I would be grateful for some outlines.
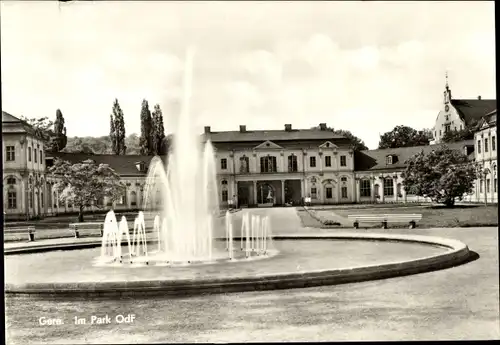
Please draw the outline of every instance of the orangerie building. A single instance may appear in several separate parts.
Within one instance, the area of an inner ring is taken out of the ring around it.
[[[328,130],[324,122],[318,129],[294,129],[288,123],[283,130],[250,130],[241,125],[238,131],[215,132],[205,126],[203,141],[210,139],[215,149],[220,201],[225,208],[231,203],[238,207],[272,206],[277,205],[300,205],[306,197],[313,204],[418,202],[431,201],[406,193],[401,176],[407,159],[421,150],[428,152],[437,146],[415,147],[353,152],[347,139]],[[56,180],[45,171],[57,157],[75,163],[88,159],[108,164],[119,174],[128,188],[121,199],[112,203],[108,200],[102,200],[94,208],[132,210],[141,208],[144,186],[151,156],[127,155],[92,155],[76,153],[44,153],[42,142],[28,124],[12,115],[2,111],[2,131],[4,214],[7,219],[21,219],[50,216],[63,213],[78,212],[74,206],[59,200],[57,191],[53,187]],[[497,202],[496,157],[496,141],[487,141],[489,156],[481,155],[480,160],[490,159],[487,165],[490,173],[487,177],[490,187],[482,187],[480,194],[478,182],[475,193],[466,197],[467,201],[482,201]],[[475,141],[454,143],[448,146],[466,153],[471,159],[475,159]],[[490,113],[482,122],[482,133],[494,133],[496,126],[496,112],[494,118]],[[491,162],[491,152],[495,152],[495,162]]]

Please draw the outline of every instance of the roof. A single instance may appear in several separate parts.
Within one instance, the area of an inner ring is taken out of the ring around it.
[[[292,130],[288,131],[282,130],[253,130],[255,131],[248,130],[244,132],[236,131],[212,132],[203,134],[204,141],[210,139],[213,143],[222,142],[262,142],[268,140],[275,142],[276,141],[286,141],[309,140],[326,140],[341,139],[345,137],[335,134],[331,131],[327,130],[311,129],[299,129],[297,130]]]
[[[481,121],[479,123],[479,128],[482,129],[483,129],[496,126],[497,115],[497,111],[495,108],[495,110],[489,113],[482,117]]]
[[[46,159],[55,158],[63,159],[73,164],[80,163],[88,159],[95,161],[98,164],[108,164],[117,173],[122,176],[132,175],[145,176],[147,173],[147,169],[153,156],[139,155],[114,155],[110,154],[102,155],[96,155],[80,153],[74,153],[59,152],[55,153],[46,153]],[[141,172],[136,168],[136,163],[141,161],[145,163],[145,172]]]
[[[414,155],[422,151],[422,150],[427,153],[440,147],[443,144],[437,144],[435,145],[419,146],[385,149],[370,150],[360,151],[355,153],[355,171],[391,170],[404,169],[406,166],[405,162]],[[464,141],[446,144],[449,148],[457,150],[462,150],[466,147],[474,147],[474,140],[467,140],[469,141]],[[394,164],[386,165],[386,156],[391,155],[397,156],[397,160]],[[474,154],[472,152],[472,158],[474,158]]]
[[[2,111],[2,123],[21,123],[24,122],[20,119],[4,111]]]
[[[483,116],[497,109],[496,100],[488,99],[452,99],[451,103],[458,113],[460,117],[465,123],[467,125],[473,124],[475,122],[479,122]]]

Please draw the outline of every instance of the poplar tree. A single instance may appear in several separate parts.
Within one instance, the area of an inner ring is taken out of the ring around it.
[[[54,123],[54,130],[53,137],[51,141],[51,147],[53,152],[58,152],[62,150],[66,147],[67,143],[67,138],[66,131],[65,122],[64,118],[60,109],[57,109],[56,114],[56,119]]]
[[[155,155],[166,154],[162,150],[162,144],[165,138],[163,119],[162,111],[161,110],[159,104],[155,104],[152,115],[153,129],[152,133],[153,141],[153,154]]]
[[[140,155],[152,155],[152,145],[153,139],[151,134],[152,132],[152,118],[151,114],[147,100],[144,99],[142,102],[141,113],[141,125],[140,148]]]
[[[117,151],[116,146],[116,136],[115,121],[112,113],[110,116],[110,132],[109,137],[111,144],[111,149],[114,154],[116,154]]]
[[[113,113],[112,117],[114,117],[114,138],[115,140],[114,153],[118,155],[125,155],[126,151],[125,138],[125,129],[124,118],[123,113],[117,99],[116,98],[113,107]]]

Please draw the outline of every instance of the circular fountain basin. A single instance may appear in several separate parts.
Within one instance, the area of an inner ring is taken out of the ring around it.
[[[85,296],[113,296],[146,294],[163,295],[182,295],[291,288],[348,283],[413,274],[451,267],[469,261],[470,253],[466,245],[458,241],[428,236],[350,233],[346,234],[291,235],[275,237],[276,254],[258,260],[221,261],[210,264],[174,265],[167,267],[156,265],[143,266],[139,269],[131,265],[114,265],[102,267],[93,266],[92,261],[99,253],[99,243],[95,243],[96,248],[59,251],[56,245],[51,252],[36,253],[36,249],[30,247],[31,254],[10,254],[6,251],[5,261],[6,293],[44,297]],[[224,250],[225,241],[215,241]],[[235,245],[237,251],[242,251]]]

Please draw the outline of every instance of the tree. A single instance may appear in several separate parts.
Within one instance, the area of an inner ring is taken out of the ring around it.
[[[125,134],[125,128],[123,112],[119,104],[117,99],[115,99],[112,112],[111,119],[112,124],[110,126],[110,137],[114,154],[121,155],[126,155]]]
[[[326,130],[333,132],[335,134],[343,136],[349,140],[351,148],[355,151],[368,150],[368,148],[362,140],[351,133],[350,131],[346,130],[339,129],[337,130],[331,127],[327,127]],[[312,127],[312,129],[320,129],[320,126],[314,126],[316,127]]]
[[[404,147],[423,146],[429,145],[430,137],[428,131],[422,130],[418,131],[410,127],[401,125],[396,127],[391,131],[387,132],[380,136],[379,149]]]
[[[152,116],[152,122],[153,126],[152,135],[153,139],[152,152],[153,155],[158,155],[163,154],[161,148],[162,150],[162,144],[165,138],[165,134],[163,120],[162,112],[160,108],[159,104],[155,104]]]
[[[68,201],[79,208],[78,222],[84,222],[83,212],[85,208],[90,206],[92,203],[98,207],[99,203],[104,197],[108,197],[113,201],[121,197],[126,190],[125,185],[121,182],[118,174],[106,164],[97,164],[91,160],[87,160],[80,163],[73,164],[67,161],[56,159],[53,166],[49,168],[49,172],[57,176],[58,181],[54,187],[58,190],[60,201]]]
[[[115,124],[115,120],[112,113],[110,116],[110,132],[109,137],[111,144],[111,149],[114,154],[117,154],[117,139]]]
[[[147,100],[144,99],[142,103],[141,112],[141,125],[140,148],[140,154],[145,155],[152,155],[152,145],[153,139],[151,135],[152,131],[152,127],[153,127],[151,114]]]
[[[50,151],[51,147],[51,140],[54,135],[52,128],[54,124],[48,117],[32,118],[28,118],[21,116],[21,120],[33,128],[34,134],[41,138],[44,142],[44,147],[46,151]]]
[[[67,138],[66,131],[65,122],[64,118],[60,109],[57,109],[56,114],[56,119],[54,123],[54,135],[51,141],[51,148],[52,152],[58,152],[62,150],[66,147],[67,143]]]
[[[469,140],[474,138],[474,131],[469,128],[465,128],[461,130],[456,130],[456,129],[445,132],[442,138],[442,141],[446,143],[457,142],[462,141]]]
[[[415,195],[426,197],[430,197],[434,202],[443,203],[448,207],[452,207],[457,199],[462,200],[464,194],[472,193],[474,186],[474,182],[478,175],[478,167],[476,163],[469,161],[467,156],[459,150],[452,150],[445,145],[441,145],[438,149],[434,150],[427,154],[424,154],[423,150],[406,161],[407,166],[402,175],[404,181],[405,189]]]

